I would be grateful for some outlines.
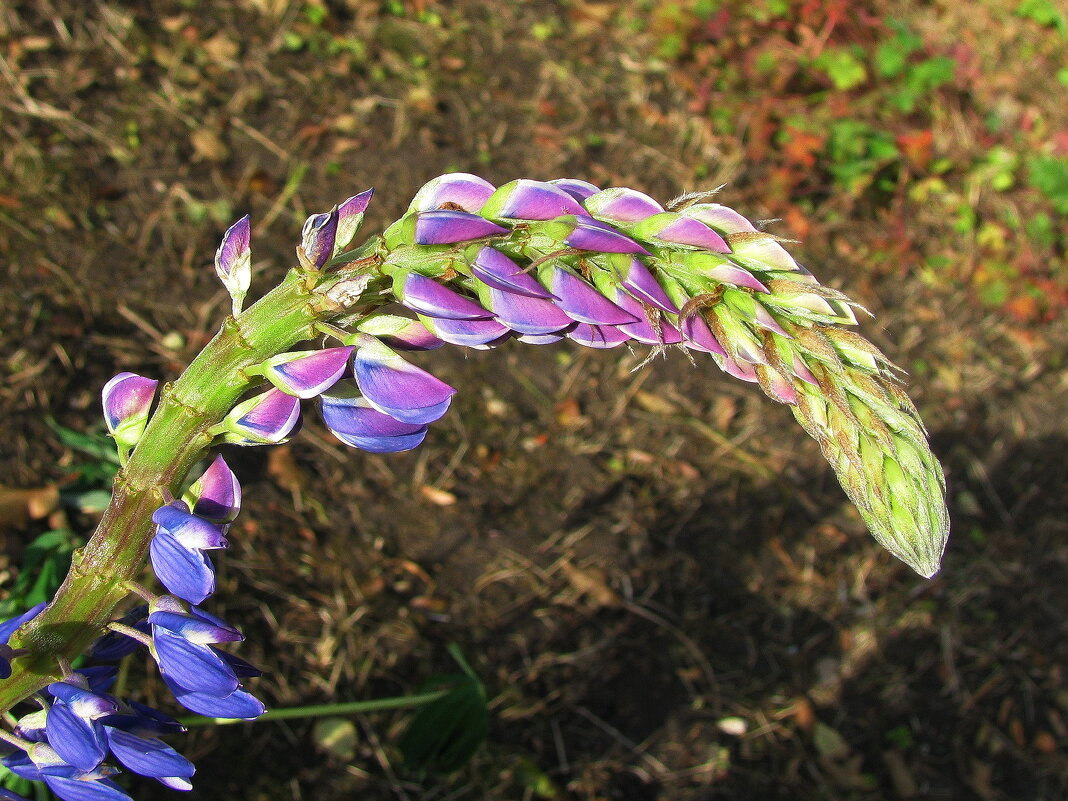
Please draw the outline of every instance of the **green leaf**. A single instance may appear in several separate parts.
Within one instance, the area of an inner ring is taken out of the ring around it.
[[[1038,156],[1029,160],[1028,165],[1030,185],[1048,198],[1057,212],[1061,214],[1068,214],[1068,159],[1046,156]]]
[[[62,426],[49,416],[45,421],[48,426],[54,431],[61,442],[71,448],[102,461],[118,465],[119,463],[114,444],[107,435],[101,433],[93,434],[82,433]]]
[[[447,695],[422,707],[413,717],[397,743],[407,768],[418,773],[451,773],[462,767],[473,755],[484,740],[488,729],[488,713],[484,689],[478,679],[466,673],[431,677],[420,689],[420,693],[446,689]]]
[[[1017,16],[1030,20],[1044,26],[1054,27],[1062,33],[1068,32],[1068,18],[1063,12],[1059,10],[1052,0],[1022,0],[1017,7],[1015,12]]]
[[[826,73],[831,80],[837,90],[843,91],[851,89],[864,83],[868,78],[865,66],[849,49],[827,49],[814,61],[814,66]]]

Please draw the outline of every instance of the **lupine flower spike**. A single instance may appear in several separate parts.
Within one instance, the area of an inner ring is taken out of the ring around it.
[[[817,442],[878,541],[924,576],[936,573],[948,533],[944,480],[919,417],[885,354],[847,327],[857,324],[854,301],[818,282],[774,237],[726,206],[688,195],[666,208],[643,192],[566,178],[547,182],[521,179],[497,187],[475,175],[456,173],[435,178],[418,191],[405,214],[382,234],[349,251],[372,194],[370,189],[306,221],[298,249],[299,268],[259,303],[240,313],[251,278],[249,217],[227,230],[214,261],[241,323],[230,322],[162,398],[152,425],[147,425],[158,382],[128,372],[117,375],[103,389],[104,416],[124,466],[111,506],[57,598],[0,625],[0,710],[34,697],[42,708],[9,720],[2,763],[17,776],[45,783],[62,801],[130,801],[111,777],[122,767],[178,790],[190,789],[194,766],[159,738],[183,729],[165,714],[109,695],[117,670],[108,666],[70,669],[78,644],[100,636],[88,653],[97,661],[116,661],[146,646],[177,702],[194,713],[221,718],[255,719],[265,708],[243,685],[260,671],[218,646],[241,641],[242,634],[201,607],[217,590],[211,552],[224,549],[241,506],[241,484],[220,455],[177,501],[169,494],[208,446],[284,443],[301,425],[301,400],[317,397],[325,425],[345,444],[381,455],[416,448],[449,409],[456,389],[400,355],[450,344],[486,350],[513,338],[532,345],[568,340],[595,349],[647,344],[655,355],[674,349],[707,354],[725,374],[757,385],[770,399],[786,405]],[[134,582],[144,552],[167,595],[158,595]],[[144,603],[113,619],[118,588],[138,594]],[[40,672],[42,642],[60,667],[52,677]],[[299,345],[320,334],[339,341],[335,347]],[[87,619],[67,620],[57,609],[84,609]]]

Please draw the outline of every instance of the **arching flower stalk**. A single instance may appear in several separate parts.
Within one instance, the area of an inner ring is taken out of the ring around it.
[[[706,195],[689,196],[666,207],[632,188],[601,188],[577,179],[513,181],[499,187],[469,173],[438,177],[419,190],[405,214],[382,233],[349,250],[372,195],[370,189],[307,221],[297,253],[298,264],[279,285],[242,313],[251,280],[252,230],[247,216],[228,229],[216,255],[216,271],[232,297],[234,314],[177,381],[164,387],[150,416],[157,382],[123,372],[104,387],[104,411],[124,461],[110,506],[53,601],[0,626],[0,710],[8,710],[47,687],[43,710],[23,714],[12,732],[0,733],[9,750],[2,762],[20,776],[46,782],[60,799],[125,799],[125,793],[109,778],[122,766],[176,789],[188,789],[194,767],[158,738],[182,728],[164,714],[108,695],[113,669],[68,667],[87,648],[98,661],[114,660],[147,646],[179,705],[213,717],[255,718],[264,706],[242,686],[257,670],[216,645],[241,641],[242,634],[201,607],[216,592],[212,551],[225,549],[241,503],[241,485],[220,456],[183,495],[188,472],[217,445],[274,445],[298,433],[305,401],[314,400],[327,427],[345,444],[380,454],[417,448],[433,423],[446,414],[456,390],[403,355],[447,345],[489,350],[513,339],[534,346],[567,340],[604,350],[630,343],[651,346],[653,354],[681,350],[707,356],[726,374],[757,385],[770,399],[786,405],[817,442],[878,542],[925,577],[937,572],[948,531],[943,474],[927,443],[925,430],[888,357],[854,331],[857,303],[820,283],[783,248],[782,241]],[[136,584],[147,557],[165,595]],[[146,604],[120,613],[131,592]]]

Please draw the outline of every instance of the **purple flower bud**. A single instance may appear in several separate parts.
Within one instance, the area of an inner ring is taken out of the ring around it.
[[[573,196],[563,189],[549,183],[520,178],[499,187],[485,203],[479,212],[481,216],[492,219],[550,220],[563,215],[573,215],[586,216],[586,211]]]
[[[373,195],[373,188],[347,199],[338,207],[338,220],[335,241],[333,250],[334,254],[344,250],[350,246],[363,220],[365,212]]]
[[[214,593],[216,584],[214,569],[210,560],[202,551],[182,546],[176,539],[164,530],[159,530],[150,542],[150,557],[153,570],[157,578],[171,593],[192,603],[201,603]]]
[[[497,225],[478,215],[456,210],[439,210],[416,213],[412,217],[413,221],[412,240],[418,245],[437,245],[458,243],[495,235],[506,234],[509,229]]]
[[[223,421],[221,433],[225,442],[243,445],[276,444],[283,442],[289,434],[293,432],[300,420],[300,399],[274,388],[238,404]]]
[[[400,271],[394,275],[393,292],[401,303],[417,313],[433,317],[457,320],[483,320],[492,318],[492,313],[483,308],[475,301],[456,292],[437,281],[414,272]]]
[[[562,238],[564,243],[576,249],[593,251],[603,253],[623,253],[649,255],[647,250],[628,236],[599,221],[589,219],[569,217],[561,217],[555,222],[575,220],[573,230]]]
[[[795,376],[805,382],[815,387],[819,388],[819,382],[804,361],[799,355],[794,354],[792,364],[792,370]]]
[[[158,382],[129,372],[122,372],[110,379],[102,390],[102,402],[105,421],[109,431],[123,450],[129,450],[137,443],[145,429]]]
[[[388,453],[409,450],[421,444],[427,432],[427,426],[402,422],[373,408],[367,400],[359,395],[356,387],[345,383],[320,397],[322,415],[327,427],[345,444],[375,453]]]
[[[686,346],[692,349],[722,356],[728,355],[725,348],[721,345],[705,321],[699,313],[693,313],[681,319],[680,330],[684,338]]]
[[[707,204],[695,204],[684,209],[679,213],[683,216],[699,220],[722,234],[731,234],[745,232],[753,232],[757,230],[750,221],[734,210],[723,205],[711,203]]]
[[[580,203],[592,195],[601,191],[599,187],[583,180],[577,179],[564,178],[550,181],[551,184],[562,189],[576,199]]]
[[[184,547],[204,550],[226,548],[227,544],[223,529],[219,526],[189,512],[186,504],[180,500],[161,507],[152,514],[152,521],[169,534]]]
[[[576,342],[587,347],[599,349],[608,349],[616,347],[628,341],[630,337],[615,326],[607,325],[603,326],[584,323],[579,323],[565,335]]]
[[[570,317],[578,322],[599,325],[615,325],[638,322],[639,318],[619,308],[584,280],[558,265],[551,264],[542,273],[543,277],[547,274],[549,287],[558,300],[556,305]]]
[[[730,253],[730,248],[722,237],[712,229],[698,220],[669,212],[664,212],[650,216],[633,224],[631,232],[641,239],[658,241],[667,245],[681,245],[719,253]]]
[[[495,289],[536,298],[548,299],[553,298],[552,294],[542,287],[530,274],[526,272],[507,256],[492,247],[483,246],[470,265],[472,273],[478,280]]]
[[[460,320],[420,316],[422,321],[429,331],[444,341],[459,346],[480,349],[486,349],[501,342],[511,334],[509,328],[495,319],[471,320]]]
[[[795,405],[798,399],[797,391],[787,379],[775,370],[768,370],[766,374],[767,378],[766,382],[762,383],[762,387],[766,388],[770,396],[784,404]]]
[[[354,361],[355,378],[362,393],[376,409],[402,422],[424,424],[439,419],[446,411],[456,390],[425,371],[408,362],[380,342],[369,337],[357,349]]]
[[[416,194],[409,207],[409,211],[422,212],[457,206],[464,211],[473,213],[479,211],[487,199],[493,194],[495,187],[486,180],[474,175],[465,173],[450,173],[433,179],[422,187]]]
[[[198,480],[192,484],[187,494],[193,502],[192,512],[196,515],[217,523],[227,523],[235,520],[241,508],[241,486],[236,476],[221,456],[217,456]]]
[[[636,222],[652,215],[664,212],[664,208],[657,201],[645,194],[629,188],[616,187],[604,190],[585,199],[583,204],[589,213],[595,217],[622,222]]]
[[[632,338],[644,344],[661,345],[679,344],[682,340],[681,332],[665,318],[654,308],[647,311],[639,301],[620,288],[614,298],[616,303],[626,311],[638,317],[638,322],[620,325],[618,329]]]
[[[498,320],[509,328],[521,334],[530,335],[542,335],[556,333],[571,325],[572,319],[551,301],[526,295],[490,288],[488,292],[491,306]]]
[[[422,351],[435,349],[445,345],[444,341],[434,336],[420,321],[395,315],[383,314],[376,314],[363,319],[357,326],[357,330],[377,338],[390,347],[400,350]]]
[[[631,295],[646,304],[657,308],[668,313],[676,314],[680,311],[649,270],[640,259],[624,256],[625,261],[625,267],[619,265],[618,261],[612,262],[618,279]]]
[[[333,256],[337,239],[339,219],[339,208],[335,207],[330,212],[313,215],[306,220],[302,230],[302,249],[309,262],[318,268],[323,267],[329,259]]]
[[[754,364],[745,361],[732,359],[730,356],[715,357],[720,368],[733,377],[752,383],[758,383],[758,378]]]
[[[305,351],[280,354],[266,361],[259,366],[263,374],[275,387],[288,394],[305,399],[315,397],[328,389],[342,377],[347,370],[349,360],[354,348],[349,346],[312,351]]]
[[[702,275],[715,280],[763,293],[770,293],[769,289],[750,272],[742,267],[729,263],[725,263],[702,270]]]
[[[251,280],[250,221],[249,215],[245,215],[231,226],[225,233],[215,256],[215,271],[233,300],[234,314],[238,313],[243,299],[247,293]]]

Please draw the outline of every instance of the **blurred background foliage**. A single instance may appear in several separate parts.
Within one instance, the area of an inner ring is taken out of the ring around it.
[[[645,354],[511,346],[494,353],[437,352],[433,370],[462,390],[451,416],[419,452],[387,458],[344,450],[314,420],[289,448],[233,454],[249,500],[220,573],[219,613],[249,630],[243,653],[268,671],[257,690],[276,706],[415,692],[431,674],[454,670],[445,644],[459,642],[485,688],[490,712],[488,744],[454,773],[405,772],[400,713],[356,716],[356,736],[339,755],[301,721],[195,732],[189,739],[202,798],[703,799],[1062,799],[1068,784],[1066,465],[1065,309],[1068,304],[1068,12],[1055,0],[746,0],[587,2],[288,0],[97,2],[13,0],[0,7],[0,393],[2,588],[20,594],[46,531],[85,536],[98,512],[91,500],[60,506],[61,490],[93,491],[84,448],[62,432],[93,432],[100,386],[118,369],[171,379],[212,334],[227,306],[209,263],[223,229],[250,211],[258,290],[282,276],[305,217],[373,184],[377,193],[365,226],[376,230],[397,216],[424,180],[453,169],[499,181],[568,176],[640,189],[661,198],[724,184],[720,199],[791,239],[802,262],[876,313],[862,330],[904,367],[949,477],[955,529],[942,576],[924,583],[878,550],[810,441],[754,390],[678,355],[631,373]],[[147,664],[126,668],[148,698],[160,693]],[[48,554],[61,562],[74,540],[62,535]]]

